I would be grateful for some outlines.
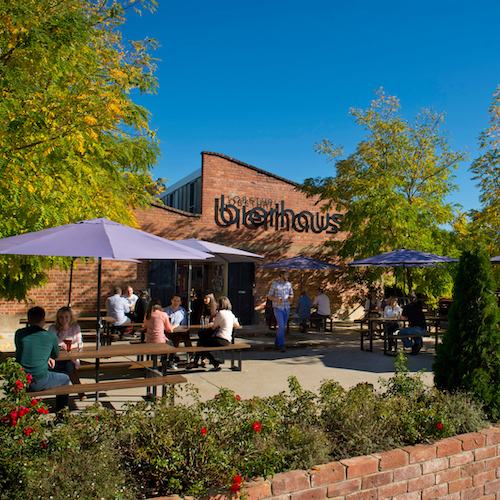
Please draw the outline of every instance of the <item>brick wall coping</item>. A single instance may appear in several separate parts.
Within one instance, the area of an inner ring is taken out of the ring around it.
[[[235,163],[239,165],[253,170],[259,173],[273,178],[289,184],[293,186],[298,186],[298,183],[261,169],[236,159],[223,154],[214,152],[202,151],[201,155],[216,156],[230,161]]]
[[[493,427],[479,431],[447,438],[431,444],[421,444],[333,462],[315,467],[309,470],[297,470],[277,474],[271,477],[259,478],[243,483],[241,498],[248,500],[323,500],[329,498],[337,500],[391,499],[396,500],[429,500],[433,499],[458,500],[477,498],[492,500],[500,500],[500,427]],[[201,500],[233,500],[240,497],[222,489],[218,493],[205,496]],[[172,495],[154,500],[186,500],[195,498]]]
[[[202,214],[189,212],[175,208],[159,203],[152,202],[150,205],[156,208],[157,208],[177,214],[188,217],[200,218]]]

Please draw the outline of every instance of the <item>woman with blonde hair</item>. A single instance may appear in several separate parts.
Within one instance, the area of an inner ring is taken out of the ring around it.
[[[58,339],[59,347],[64,350],[68,350],[68,345],[71,340],[71,349],[76,348],[83,349],[83,343],[81,330],[72,312],[71,308],[67,307],[62,307],[57,311],[55,323],[49,326],[48,330],[54,332]],[[56,365],[53,371],[67,373],[70,379],[73,384],[79,384],[80,382],[78,371],[80,364],[80,360],[76,359],[73,361],[56,361]],[[82,392],[79,396],[80,400],[86,399]]]

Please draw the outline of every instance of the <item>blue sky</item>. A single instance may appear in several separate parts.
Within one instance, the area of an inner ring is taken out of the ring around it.
[[[500,38],[498,34],[499,1],[422,0],[418,1],[390,0],[313,0],[303,1],[287,0],[160,0],[156,13],[130,14],[122,31],[127,39],[156,38],[161,46],[152,54],[159,59],[157,73],[159,88],[156,95],[133,97],[153,114],[151,126],[157,131],[163,156],[154,171],[155,176],[170,179],[169,186],[201,166],[201,150],[221,153],[297,182],[305,178],[333,175],[333,165],[314,151],[314,144],[327,138],[351,153],[366,134],[348,114],[350,107],[367,108],[379,87],[400,99],[404,118],[411,119],[423,107],[446,113],[443,129],[449,132],[452,150],[468,150],[471,158],[477,157],[477,135],[488,126],[488,111],[492,95],[500,81]],[[478,191],[468,169],[471,162],[463,162],[456,174],[459,190],[451,199],[466,209],[479,208]]]

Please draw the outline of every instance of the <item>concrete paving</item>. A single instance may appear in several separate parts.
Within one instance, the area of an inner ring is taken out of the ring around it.
[[[390,378],[394,372],[394,358],[383,354],[383,340],[374,340],[374,352],[360,351],[358,327],[355,323],[347,321],[334,323],[333,332],[314,332],[303,334],[293,331],[286,336],[287,351],[282,353],[274,349],[274,332],[269,331],[265,325],[248,326],[238,332],[236,341],[249,343],[253,348],[242,352],[243,363],[241,372],[231,370],[227,353],[221,372],[212,372],[207,369],[179,370],[198,391],[202,400],[212,399],[222,387],[230,389],[245,399],[255,396],[269,396],[288,390],[288,377],[294,374],[303,388],[317,392],[323,380],[336,380],[347,390],[358,383],[367,382],[379,387],[379,378]],[[425,369],[423,377],[427,385],[432,385],[432,365],[434,357],[434,339],[425,339],[422,351],[416,356],[408,356],[410,370],[414,373]],[[142,401],[146,389],[129,390],[129,389],[101,395],[100,400],[103,405],[121,411],[126,403]],[[83,402],[71,397],[71,410],[77,410],[95,402],[92,396]],[[128,373],[116,373],[103,370],[102,379],[128,377]],[[175,400],[188,404],[193,401],[183,388],[180,396]],[[89,370],[80,372],[83,382],[92,381],[93,372]]]

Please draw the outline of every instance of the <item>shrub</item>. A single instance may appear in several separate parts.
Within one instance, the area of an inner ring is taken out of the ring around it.
[[[110,498],[124,500],[176,493],[199,496],[216,486],[224,492],[238,491],[242,480],[294,469],[306,469],[322,463],[449,436],[459,432],[475,431],[486,425],[482,411],[469,396],[425,388],[420,374],[410,375],[403,352],[396,358],[396,373],[390,380],[381,382],[386,392],[375,391],[371,384],[360,384],[347,391],[334,381],[323,381],[318,395],[302,388],[295,377],[289,377],[289,391],[271,397],[243,400],[231,390],[223,389],[211,400],[202,402],[196,389],[188,385],[184,390],[195,399],[192,405],[170,405],[170,396],[152,402],[130,405],[121,415],[96,405],[76,414],[65,414],[62,424],[54,425],[40,402],[32,399],[26,391],[28,375],[12,360],[0,366],[0,373],[6,382],[2,388],[6,396],[0,400],[2,446],[0,450],[0,499],[27,498]]]
[[[478,401],[484,404],[485,411],[495,420],[500,419],[500,315],[496,297],[494,293],[495,286],[493,278],[490,259],[483,249],[463,252],[459,262],[453,290],[453,301],[448,314],[449,324],[442,342],[438,347],[433,368],[435,376],[434,381],[437,387],[449,391],[465,391],[473,394]]]

